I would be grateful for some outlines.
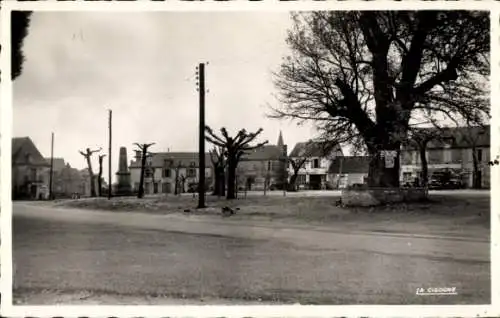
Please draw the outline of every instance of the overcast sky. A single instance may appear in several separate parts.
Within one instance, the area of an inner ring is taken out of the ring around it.
[[[288,13],[279,12],[213,13],[160,12],[138,13],[96,13],[45,12],[34,14],[24,48],[26,59],[23,73],[14,84],[14,137],[30,136],[44,156],[50,157],[50,133],[55,132],[55,157],[62,157],[74,167],[85,168],[85,161],[78,151],[87,147],[102,147],[107,154],[107,109],[113,109],[113,173],[117,170],[119,146],[127,146],[130,161],[134,142],[157,142],[150,151],[198,151],[198,96],[196,90],[195,68],[199,62],[209,62],[206,69],[206,83],[208,91],[206,102],[206,123],[216,129],[225,126],[232,132],[243,127],[249,130],[264,129],[261,139],[276,143],[280,129],[290,150],[295,143],[314,137],[312,128],[265,118],[267,104],[275,103],[271,72],[278,69],[282,57],[287,53],[286,32],[291,23]],[[97,170],[97,158],[94,158],[94,170]]]

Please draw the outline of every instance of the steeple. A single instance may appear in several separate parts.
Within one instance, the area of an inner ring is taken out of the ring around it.
[[[278,139],[277,144],[278,147],[282,147],[284,146],[284,142],[282,134],[282,131],[280,130]]]

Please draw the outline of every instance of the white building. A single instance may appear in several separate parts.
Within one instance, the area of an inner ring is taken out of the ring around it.
[[[199,178],[199,158],[197,152],[163,152],[161,153],[153,153],[147,159],[144,182],[145,194],[171,193],[175,193],[176,181],[177,178],[177,188],[180,193],[196,191]],[[134,192],[138,191],[140,181],[141,167],[141,154],[137,150],[134,160],[131,161],[129,169],[130,169],[132,188]],[[213,169],[209,153],[205,157],[205,181],[207,192],[213,185]]]
[[[340,145],[336,145],[328,148],[323,147],[320,143],[310,141],[297,143],[288,157],[289,161],[288,172],[291,177],[294,173],[294,167],[291,161],[298,162],[306,160],[298,172],[297,179],[295,183],[299,188],[306,189],[324,189],[327,183],[331,182],[329,175],[329,168],[333,160],[337,157],[343,155]]]

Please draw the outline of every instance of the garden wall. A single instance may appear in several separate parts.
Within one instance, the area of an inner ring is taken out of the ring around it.
[[[341,196],[342,204],[346,206],[374,206],[393,203],[408,202],[416,202],[421,201],[427,198],[427,190],[424,188],[360,188],[352,189],[353,188],[342,190]]]

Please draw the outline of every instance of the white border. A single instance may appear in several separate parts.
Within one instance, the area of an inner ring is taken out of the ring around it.
[[[415,1],[408,2],[376,1],[369,2],[359,1],[291,1],[283,2],[266,0],[257,2],[242,1],[215,2],[210,0],[189,2],[169,0],[162,2],[145,1],[127,2],[84,2],[80,1],[64,2],[47,1],[35,2],[20,2],[7,0],[3,2],[0,14],[2,51],[1,58],[1,110],[0,115],[1,143],[1,180],[0,184],[1,220],[1,289],[1,315],[13,317],[51,317],[55,316],[74,317],[80,316],[93,317],[139,317],[192,316],[254,317],[259,316],[273,317],[334,316],[378,316],[421,317],[500,316],[500,275],[498,263],[500,236],[495,234],[500,230],[499,198],[492,194],[491,235],[492,305],[471,305],[419,306],[411,305],[389,306],[356,305],[348,306],[302,306],[298,305],[272,306],[16,306],[12,305],[12,263],[5,260],[11,260],[11,224],[12,210],[10,184],[11,178],[12,96],[10,74],[10,56],[5,53],[10,52],[10,11],[14,9],[40,11],[184,11],[238,11],[341,10],[365,10],[398,9],[402,10],[421,9],[471,9],[491,11],[491,91],[492,108],[491,133],[492,139],[491,150],[492,158],[499,152],[499,125],[500,107],[494,107],[500,99],[500,51],[500,28],[499,21],[500,3],[492,1],[429,2]],[[493,194],[500,180],[500,167],[492,167],[491,172],[491,187]]]

